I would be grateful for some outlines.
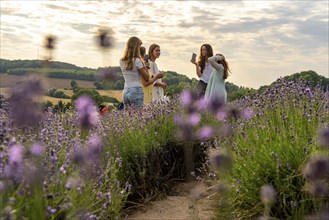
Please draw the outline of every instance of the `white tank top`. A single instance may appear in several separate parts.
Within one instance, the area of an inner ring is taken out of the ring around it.
[[[208,83],[209,79],[214,68],[211,66],[209,62],[206,62],[205,67],[203,71],[202,76],[201,75],[200,80],[206,83]]]

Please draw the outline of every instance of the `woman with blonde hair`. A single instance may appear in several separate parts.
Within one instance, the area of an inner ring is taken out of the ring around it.
[[[150,80],[146,81],[142,78],[141,78],[143,93],[144,91],[144,104],[148,104],[152,102],[153,94],[153,85],[156,80],[161,78],[165,75],[162,73],[158,73],[160,74],[152,75],[154,74],[149,74],[149,79]],[[147,54],[146,56],[146,51],[145,47],[141,46],[140,50],[141,56],[143,59],[143,61],[147,68],[149,69],[149,59]]]
[[[210,100],[219,99],[225,103],[226,103],[227,99],[227,92],[225,86],[225,80],[226,80],[228,76],[229,68],[227,61],[225,59],[224,55],[220,54],[216,54],[216,55],[209,58],[208,57],[208,61],[210,64],[214,69],[210,76],[208,84],[206,89],[204,98]]]
[[[150,73],[154,75],[155,77],[159,77],[155,82],[153,85],[153,94],[152,100],[153,102],[160,101],[164,96],[164,90],[167,86],[166,82],[163,82],[161,78],[162,78],[164,74],[161,70],[160,72],[155,61],[160,55],[161,54],[160,47],[158,44],[152,44],[149,48],[150,69]],[[158,75],[162,76],[162,77],[156,76]]]
[[[149,81],[149,74],[146,69],[145,65],[141,58],[140,49],[142,42],[138,37],[133,36],[128,39],[124,52],[123,56],[120,60],[120,65],[123,75],[125,81],[124,86],[123,95],[123,99],[124,107],[135,106],[139,107],[143,105],[144,99],[144,94],[142,89],[141,80],[142,77],[145,81]]]

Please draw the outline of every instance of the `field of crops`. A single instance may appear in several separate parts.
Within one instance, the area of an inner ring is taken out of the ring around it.
[[[0,217],[6,219],[119,219],[126,208],[145,202],[167,193],[171,186],[172,179],[195,178],[212,184],[218,195],[216,219],[324,219],[328,217],[329,157],[329,94],[320,88],[310,88],[303,84],[279,80],[264,92],[253,97],[248,97],[225,105],[217,100],[210,102],[195,99],[194,93],[186,90],[169,102],[149,105],[139,109],[114,110],[103,115],[99,115],[91,99],[83,96],[78,99],[74,111],[62,113],[43,112],[31,102],[41,91],[36,82],[28,82],[7,102],[1,96],[0,107],[0,122],[1,126],[0,147],[0,197],[2,204]]]
[[[26,81],[27,77],[26,76],[22,76],[10,75],[0,74],[0,93],[4,95],[5,97],[9,97],[11,93],[11,88],[15,87],[16,85],[25,81]],[[45,78],[43,78],[43,82],[46,89],[57,88],[62,89],[66,95],[72,96],[73,92],[71,89],[71,85],[70,84],[71,80],[67,79]],[[120,101],[122,100],[122,91],[120,90],[97,90],[102,97],[104,95],[115,98]],[[50,101],[55,104],[59,101],[61,100],[66,103],[66,102],[70,102],[70,99],[56,98],[51,97],[47,96],[41,96],[41,101]],[[92,81],[75,80],[81,88],[95,88]]]

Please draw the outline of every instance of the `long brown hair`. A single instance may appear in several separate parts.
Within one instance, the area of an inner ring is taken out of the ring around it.
[[[138,37],[132,36],[134,37],[130,37],[127,42],[126,45],[122,59],[122,61],[124,61],[126,65],[126,69],[128,70],[132,70],[134,65],[134,58],[138,58],[142,60],[141,58],[140,49],[142,42]]]
[[[198,60],[198,64],[201,68],[201,73],[203,73],[204,68],[205,70],[205,65],[208,59],[208,58],[213,56],[213,50],[210,44],[203,44],[200,48],[200,52]],[[202,56],[202,48],[203,46],[207,48],[206,49],[207,53],[205,57]]]
[[[155,58],[153,54],[153,52],[158,46],[159,48],[161,47],[157,44],[154,44],[150,45],[148,53],[149,57],[149,58],[153,63],[155,60]]]
[[[223,79],[227,79],[229,74],[228,72],[231,72],[229,68],[228,62],[224,59],[226,58],[223,59],[219,61],[218,62],[218,63],[223,65],[224,67],[224,72]]]

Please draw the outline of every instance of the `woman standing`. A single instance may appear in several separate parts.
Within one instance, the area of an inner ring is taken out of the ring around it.
[[[209,58],[208,59],[208,60],[210,64],[214,69],[210,77],[207,88],[206,89],[205,95],[205,99],[211,100],[214,99],[221,99],[225,104],[227,100],[227,93],[225,87],[225,79],[227,79],[228,75],[229,68],[224,56],[221,54],[216,54],[216,55]]]
[[[153,87],[153,94],[152,101],[155,102],[161,100],[164,96],[164,90],[167,86],[166,82],[163,82],[161,78],[162,78],[164,73],[158,69],[157,65],[155,62],[155,61],[158,57],[159,59],[160,53],[161,55],[160,46],[156,44],[152,44],[149,48],[150,69],[150,73],[157,77],[158,74],[162,75],[162,77],[156,80]]]
[[[120,60],[120,65],[123,75],[125,81],[124,86],[123,95],[123,99],[124,107],[135,106],[139,107],[143,105],[144,100],[144,96],[141,83],[141,77],[146,81],[150,80],[149,79],[149,74],[146,69],[145,65],[142,60],[140,53],[140,48],[143,42],[137,37],[133,36],[128,39],[124,52],[123,56]]]
[[[162,73],[158,73],[160,74],[152,75],[154,74],[149,74],[149,79],[150,80],[146,81],[142,78],[141,78],[143,93],[144,91],[144,104],[148,104],[152,102],[153,94],[153,83],[158,79],[162,78],[165,75]],[[145,47],[141,46],[140,51],[142,59],[144,63],[148,70],[150,67],[149,68],[149,63],[148,56],[146,55],[146,51]]]
[[[208,58],[213,56],[213,50],[210,44],[203,44],[200,49],[200,53],[197,63],[195,60],[191,60],[192,63],[195,64],[196,68],[196,72],[199,78],[200,79],[198,83],[197,88],[198,97],[201,98],[204,96],[207,86],[210,76],[213,70],[213,67],[209,64],[208,59]]]

